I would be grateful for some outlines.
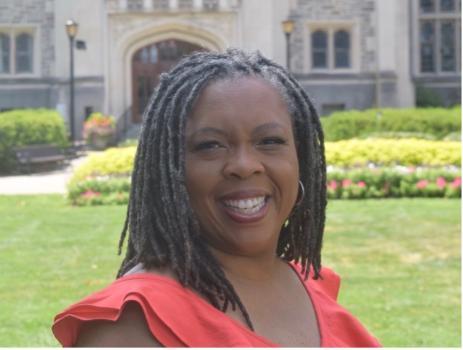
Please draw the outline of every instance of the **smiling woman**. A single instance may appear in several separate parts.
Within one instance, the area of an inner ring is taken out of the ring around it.
[[[325,346],[329,347],[374,346],[380,345],[351,314],[336,303],[340,278],[329,269],[321,267],[321,246],[325,220],[326,186],[323,134],[316,111],[303,89],[284,69],[257,53],[247,54],[237,50],[229,50],[225,53],[197,53],[185,58],[167,74],[163,75],[146,111],[132,178],[132,186],[127,216],[120,243],[120,248],[128,232],[128,248],[116,281],[106,288],[71,306],[56,316],[52,331],[64,346],[167,346],[216,347]]]

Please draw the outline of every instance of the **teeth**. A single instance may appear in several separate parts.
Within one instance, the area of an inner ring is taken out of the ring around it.
[[[224,204],[228,207],[236,211],[246,214],[252,214],[258,212],[265,204],[265,196],[261,196],[263,197],[259,197],[241,200],[228,200],[224,201]]]

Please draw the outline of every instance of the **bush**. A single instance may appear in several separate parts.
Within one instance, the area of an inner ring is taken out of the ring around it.
[[[84,163],[79,166],[74,173],[70,181],[71,185],[80,181],[103,176],[122,177],[129,176],[133,168],[136,149],[135,147],[128,147],[126,148],[112,148],[100,153],[91,154]]]
[[[460,142],[450,141],[433,141],[409,139],[394,140],[382,139],[373,139],[361,140],[353,139],[335,142],[326,142],[325,147],[327,164],[342,167],[364,166],[371,163],[383,166],[398,165],[423,165],[430,166],[461,165]]]
[[[68,198],[73,205],[92,205],[115,204],[127,204],[130,190],[130,177],[121,178],[102,177],[71,183],[68,187]]]
[[[130,188],[130,176],[133,166],[136,148],[134,147],[129,147],[125,148],[112,148],[100,153],[91,154],[84,163],[79,166],[75,171],[68,185],[68,198],[71,203],[75,205],[125,204],[128,203]]]
[[[458,106],[451,109],[439,108],[395,109],[383,109],[381,110],[373,109],[362,111],[355,110],[335,112],[328,117],[321,119],[323,126],[326,141],[333,141],[344,140],[359,137],[363,137],[375,132],[409,132],[434,135],[437,139],[441,139],[451,132],[461,131],[461,107]]]
[[[329,198],[355,199],[376,198],[401,197],[434,197],[457,198],[461,198],[461,176],[460,172],[454,172],[443,169],[423,170],[418,170],[410,169],[407,173],[393,168],[385,168],[383,169],[363,169],[347,171],[341,171],[329,172],[327,178],[327,193]]]
[[[19,110],[19,109],[0,113],[0,171],[4,172],[14,169],[16,162],[12,151],[16,147],[37,144],[52,144],[61,147],[67,147],[67,135],[63,119],[56,110],[42,109],[27,109]]]

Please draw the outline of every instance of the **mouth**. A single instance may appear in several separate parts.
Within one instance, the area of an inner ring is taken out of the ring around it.
[[[228,199],[223,199],[219,202],[221,203],[225,213],[234,221],[240,223],[251,223],[259,221],[264,218],[267,213],[268,209],[268,203],[271,196],[261,195],[246,198]]]

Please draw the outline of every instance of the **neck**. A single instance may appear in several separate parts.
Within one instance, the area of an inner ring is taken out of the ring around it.
[[[244,282],[263,282],[272,280],[277,277],[284,263],[282,261],[276,254],[259,256],[240,256],[231,254],[221,251],[212,248],[212,252],[221,265],[226,275],[232,282],[238,280]]]

